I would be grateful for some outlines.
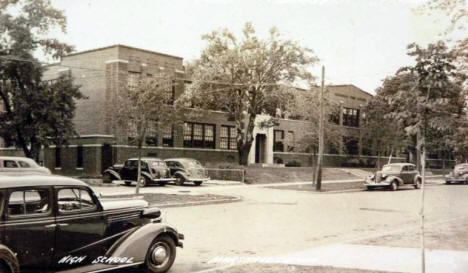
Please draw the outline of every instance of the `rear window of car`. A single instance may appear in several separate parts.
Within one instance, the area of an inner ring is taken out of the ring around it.
[[[18,190],[11,192],[8,201],[8,215],[13,216],[29,215],[40,214],[46,214],[50,212],[50,193],[48,189],[33,189],[29,190]]]
[[[15,161],[11,160],[4,160],[3,163],[3,167],[8,168],[17,168],[19,167],[17,163]]]
[[[30,168],[32,167],[28,162],[24,161],[18,161],[19,165],[23,168]]]

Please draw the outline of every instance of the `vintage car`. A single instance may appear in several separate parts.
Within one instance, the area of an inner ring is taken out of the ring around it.
[[[459,183],[464,183],[464,184],[468,183],[468,163],[464,163],[460,164],[457,164],[454,168],[449,174],[445,176],[445,182],[446,184]]]
[[[176,180],[171,177],[170,171],[166,164],[166,162],[158,158],[150,157],[141,158],[141,171],[142,177],[140,182],[140,186],[144,187],[152,183],[155,183],[164,186],[167,182]],[[124,164],[117,164],[110,167],[103,172],[103,183],[109,183],[115,180],[124,180],[126,185],[130,185],[137,180],[138,168],[138,158],[130,158],[125,161]]]
[[[194,159],[188,158],[173,158],[169,159],[165,159],[165,161],[170,170],[171,175],[176,179],[176,185],[182,185],[186,182],[193,182],[196,186],[200,186],[204,182],[210,179],[205,169],[200,162]]]
[[[37,175],[13,176],[0,175],[1,216],[0,221],[0,272],[76,272],[97,272],[113,270],[126,267],[139,267],[145,272],[166,272],[173,265],[176,255],[176,247],[182,247],[184,236],[171,226],[161,223],[161,213],[158,208],[148,207],[148,203],[141,199],[99,199],[91,189],[83,182],[68,177]]]
[[[0,156],[0,173],[18,174],[19,175],[26,173],[33,174],[33,173],[40,174],[51,174],[51,171],[48,169],[39,165],[32,159],[24,157],[18,157]]]
[[[376,173],[371,175],[366,179],[365,184],[366,188],[369,190],[380,187],[385,187],[390,189],[394,191],[400,187],[406,185],[412,185],[415,189],[419,189],[421,186],[422,179],[419,173],[414,164],[406,163],[394,163],[390,164],[384,165],[381,171],[377,171]]]

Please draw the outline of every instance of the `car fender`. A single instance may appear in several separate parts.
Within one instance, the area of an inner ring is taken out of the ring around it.
[[[174,177],[176,177],[176,175],[178,175],[182,176],[185,180],[189,180],[189,178],[187,174],[188,173],[186,173],[183,171],[176,171],[178,172],[174,173]]]
[[[390,183],[391,181],[396,180],[398,181],[398,184],[399,186],[404,184],[404,182],[400,177],[391,175],[391,176],[386,177],[385,180]]]
[[[416,183],[416,182],[419,178],[422,183],[422,176],[418,174],[418,175],[415,176],[415,177],[413,181],[415,185]]]
[[[104,174],[108,173],[109,174],[115,178],[115,180],[122,180],[120,174],[117,172],[113,170],[108,170],[110,169],[106,170],[105,169]]]
[[[173,228],[165,224],[159,223],[149,223],[142,226],[122,237],[117,241],[113,245],[106,253],[106,257],[122,257],[133,258],[133,262],[140,262],[145,261],[146,256],[148,249],[155,238],[162,234],[166,234],[173,238],[176,246],[179,245],[179,235],[177,231]]]
[[[142,176],[151,180],[153,180],[152,175],[150,173],[143,171],[141,173]]]
[[[19,262],[16,256],[13,251],[4,245],[0,245],[0,261],[1,261],[7,266],[10,271],[10,272],[15,273],[20,272],[20,269]]]

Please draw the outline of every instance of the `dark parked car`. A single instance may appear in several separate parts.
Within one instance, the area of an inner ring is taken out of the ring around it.
[[[369,176],[366,180],[366,188],[369,190],[380,187],[385,187],[389,188],[394,191],[398,189],[400,186],[409,185],[415,186],[413,188],[419,189],[421,185],[422,179],[414,164],[406,163],[394,163],[390,164],[384,165],[381,171],[378,171],[374,174]]]
[[[183,235],[177,232],[175,228],[161,223],[160,210],[154,207],[148,207],[148,203],[141,199],[99,199],[85,183],[71,178],[57,176],[29,175],[25,176],[0,176],[1,217],[0,242],[0,272],[42,272],[46,271],[99,272],[120,268],[138,266],[147,272],[166,272],[172,265],[176,256],[176,246],[182,247]]]
[[[165,161],[170,170],[171,175],[176,179],[176,185],[182,185],[186,182],[192,182],[197,186],[201,185],[205,181],[210,179],[205,169],[200,162],[194,159],[188,158],[173,158],[169,159],[165,159]]]
[[[464,183],[464,184],[468,183],[468,163],[464,163],[460,164],[457,164],[454,168],[449,174],[445,176],[445,182],[446,184],[459,183]]]
[[[149,157],[141,158],[141,166],[142,178],[140,182],[140,186],[145,186],[151,183],[156,183],[163,186],[170,181],[174,181],[175,179],[171,177],[170,171],[166,164],[166,162],[158,158]],[[124,164],[117,164],[110,167],[104,171],[103,176],[103,183],[109,183],[115,180],[124,180],[126,185],[129,185],[137,180],[138,168],[138,159],[134,158],[126,160]]]

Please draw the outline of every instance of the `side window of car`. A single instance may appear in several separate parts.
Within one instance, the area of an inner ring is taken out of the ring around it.
[[[71,188],[59,189],[57,196],[58,204],[58,208],[60,213],[70,213],[84,211],[94,211],[97,207],[89,193],[89,192],[83,189]]]
[[[27,190],[13,191],[10,195],[8,202],[8,215],[13,216],[25,215],[40,214],[46,214],[50,212],[50,197],[49,190],[45,189],[37,189],[33,190]]]
[[[4,166],[2,167],[9,168],[18,168],[18,164],[15,161],[11,160],[4,160],[3,163],[4,161]]]
[[[407,166],[403,166],[402,171],[403,171],[405,172],[409,170],[409,167]]]
[[[415,170],[415,166],[408,166],[408,170],[410,171],[414,171]]]
[[[18,161],[19,165],[23,168],[31,168],[31,165],[28,163],[24,161]]]

